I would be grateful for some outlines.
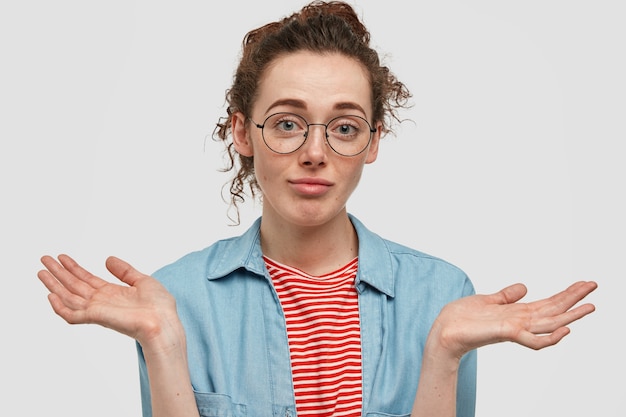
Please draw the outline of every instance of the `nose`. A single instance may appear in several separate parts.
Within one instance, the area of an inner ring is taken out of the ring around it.
[[[301,149],[301,162],[305,165],[320,165],[325,164],[328,151],[326,129],[326,125],[322,124],[310,124],[307,132],[306,141]]]

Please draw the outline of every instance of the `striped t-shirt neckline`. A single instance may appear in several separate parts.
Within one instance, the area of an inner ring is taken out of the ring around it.
[[[284,312],[286,322],[297,411],[298,417],[313,416],[360,416],[362,404],[361,349],[358,298],[354,283],[359,259],[355,258],[346,265],[330,273],[319,276],[314,276],[264,257],[266,265]]]

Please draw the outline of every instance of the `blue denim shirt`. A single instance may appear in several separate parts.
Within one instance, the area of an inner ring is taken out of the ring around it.
[[[186,332],[191,380],[201,417],[246,416],[261,417],[296,416],[294,394],[285,321],[281,306],[262,258],[259,219],[241,236],[220,241],[203,250],[191,253],[153,274],[176,298],[179,315]],[[410,414],[418,383],[424,345],[431,326],[442,307],[451,301],[474,293],[473,284],[460,269],[442,260],[384,239],[366,229],[360,221],[350,215],[359,239],[359,265],[355,283],[359,296],[359,308],[361,321],[363,416],[402,416]],[[459,371],[457,417],[474,417],[476,389],[476,352],[472,351],[463,357]],[[138,345],[143,413],[144,417],[152,416],[147,372],[141,349]]]

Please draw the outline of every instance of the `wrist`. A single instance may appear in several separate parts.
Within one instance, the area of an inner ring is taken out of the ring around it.
[[[463,353],[459,352],[454,348],[455,344],[450,334],[446,331],[446,327],[442,325],[436,320],[433,324],[428,336],[424,349],[423,362],[423,366],[433,365],[442,370],[446,369],[450,372],[457,372]]]
[[[138,341],[142,348],[143,353],[146,358],[150,357],[154,358],[165,357],[170,357],[173,355],[186,355],[186,339],[184,329],[181,322],[175,317],[153,328],[148,337]]]

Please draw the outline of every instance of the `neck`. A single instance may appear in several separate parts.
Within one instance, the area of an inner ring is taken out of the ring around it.
[[[358,253],[358,239],[355,231],[345,211],[329,222],[320,225],[310,226],[295,225],[264,215],[261,224],[261,244],[264,255],[276,261],[301,270],[315,276],[326,274],[342,267],[356,257]]]

